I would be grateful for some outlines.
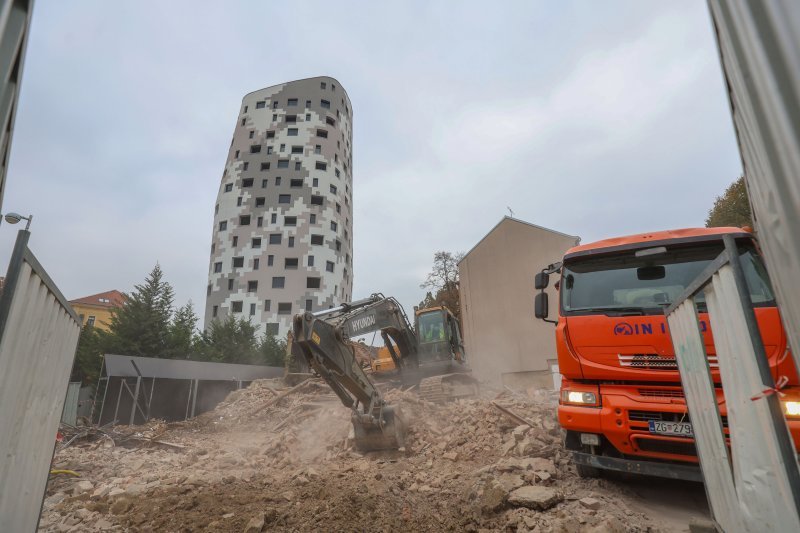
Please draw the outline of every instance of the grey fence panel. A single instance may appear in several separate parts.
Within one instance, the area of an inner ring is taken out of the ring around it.
[[[0,511],[0,531],[34,532],[37,526],[70,374],[80,330],[77,317],[60,292],[27,247],[28,231],[20,231],[14,250],[0,303],[0,431]]]
[[[77,420],[79,403],[79,398],[81,390],[81,382],[70,382],[68,386],[67,393],[65,399],[63,412],[61,417],[61,421],[70,425],[75,425]]]
[[[706,493],[715,518],[725,531],[736,531],[734,525],[741,521],[739,504],[730,467],[729,457],[720,414],[717,408],[717,401],[695,305],[693,299],[687,299],[670,314],[668,322],[687,405],[691,413],[690,417],[694,432],[700,436],[695,442],[704,478]]]
[[[724,235],[725,249],[666,311],[667,319],[678,364],[713,517],[725,532],[800,531],[800,470],[760,334],[740,260],[737,246],[732,236]],[[712,378],[700,335],[694,296],[704,293],[716,351],[721,384],[725,397],[730,445],[730,463],[724,442],[718,404],[712,388]]]
[[[755,217],[755,225],[780,308],[796,364],[800,368],[800,282],[800,180],[800,54],[800,2],[792,0],[708,0],[717,36],[719,51],[729,92],[729,98],[749,195]]]

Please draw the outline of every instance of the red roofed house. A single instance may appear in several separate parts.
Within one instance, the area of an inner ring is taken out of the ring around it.
[[[112,308],[121,307],[125,301],[125,295],[119,291],[115,290],[109,291],[73,300],[69,302],[75,311],[79,316],[81,321],[81,325],[89,325],[107,331],[110,323]]]

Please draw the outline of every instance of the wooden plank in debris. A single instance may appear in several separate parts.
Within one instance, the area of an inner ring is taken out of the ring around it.
[[[312,382],[313,378],[307,378],[307,379],[298,384],[290,389],[279,394],[274,398],[269,401],[265,404],[254,411],[253,410],[253,414],[257,414],[270,407],[276,404],[285,397],[299,390],[304,387],[311,382]]]
[[[530,421],[517,414],[508,408],[499,404],[492,400],[491,405],[493,406],[509,417],[521,424],[527,425],[531,427],[537,427]]]

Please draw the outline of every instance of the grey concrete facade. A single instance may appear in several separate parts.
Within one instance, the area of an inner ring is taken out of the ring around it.
[[[466,351],[470,365],[477,378],[496,384],[517,388],[538,387],[553,388],[551,366],[557,364],[554,326],[534,317],[534,276],[549,264],[560,261],[565,251],[579,242],[578,238],[506,216],[464,256],[459,265],[461,319]],[[557,293],[552,285],[548,288],[551,318],[557,317]]]
[[[316,77],[264,88],[243,97],[217,198],[212,235],[205,316],[206,328],[214,319],[225,320],[230,314],[248,319],[264,332],[286,337],[294,313],[328,308],[350,300],[352,292],[352,224],[352,105],[339,81],[329,77]]]

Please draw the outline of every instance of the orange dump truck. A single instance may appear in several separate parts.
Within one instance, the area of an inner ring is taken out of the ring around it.
[[[690,422],[664,311],[723,249],[722,235],[729,234],[736,239],[754,310],[774,379],[788,378],[782,402],[794,443],[800,443],[800,387],[768,276],[752,234],[737,227],[675,230],[613,238],[570,248],[560,261],[536,275],[536,316],[554,323],[559,369],[563,377],[557,418],[565,432],[565,447],[571,451],[580,476],[598,476],[603,469],[702,481]],[[715,382],[725,426],[726,412],[719,380],[714,342],[703,297],[696,299],[706,351]],[[555,273],[561,273],[556,285],[559,296],[557,320],[548,320],[548,295],[544,291]]]

